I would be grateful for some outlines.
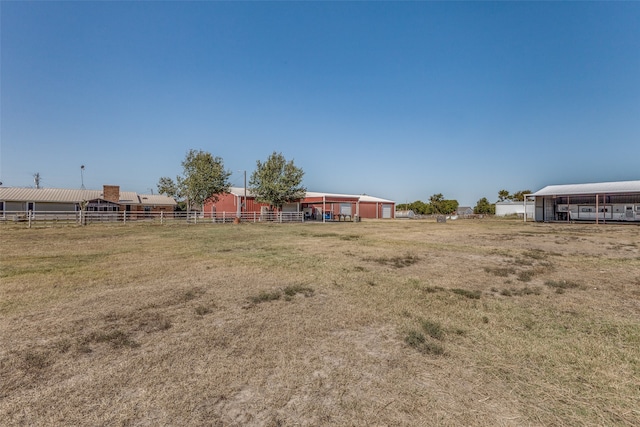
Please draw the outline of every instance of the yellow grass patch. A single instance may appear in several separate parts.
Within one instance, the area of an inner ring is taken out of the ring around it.
[[[544,224],[471,220],[442,223],[415,221],[371,221],[335,224],[264,224],[172,226],[145,225],[69,227],[45,229],[1,228],[3,249],[0,263],[0,420],[7,425],[583,425],[640,425],[640,230],[637,226]]]

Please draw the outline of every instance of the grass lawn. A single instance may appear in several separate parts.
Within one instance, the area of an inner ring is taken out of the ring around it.
[[[246,426],[390,425],[457,426],[640,425],[640,226],[628,225],[538,224],[499,220],[462,220],[440,223],[397,220],[331,224],[150,225],[138,224],[30,229],[9,225],[0,227],[0,425],[183,425]]]

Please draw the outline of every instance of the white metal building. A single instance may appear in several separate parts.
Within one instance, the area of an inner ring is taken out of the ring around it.
[[[603,222],[611,221],[622,222],[640,222],[640,180],[628,181],[561,185],[550,185],[526,197],[535,201],[535,221],[582,221]]]
[[[517,215],[523,217],[526,212],[527,218],[533,218],[534,214],[534,201],[527,201],[526,203],[523,201],[508,201],[497,202],[495,205],[495,216],[502,216]]]

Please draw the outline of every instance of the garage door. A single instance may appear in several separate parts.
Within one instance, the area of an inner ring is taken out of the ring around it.
[[[383,204],[382,207],[382,217],[383,219],[387,219],[392,218],[392,205],[388,204]]]
[[[352,215],[352,210],[351,203],[341,203],[340,206],[340,213],[341,215],[350,216]]]

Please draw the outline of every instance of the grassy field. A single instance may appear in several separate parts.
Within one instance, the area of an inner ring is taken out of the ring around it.
[[[0,418],[2,425],[243,426],[391,425],[458,426],[640,425],[640,227],[632,225],[523,224],[517,221],[461,220],[444,224],[416,221],[366,221],[361,223],[268,225],[260,224],[173,226],[123,225],[35,229],[3,227],[0,272]]]

